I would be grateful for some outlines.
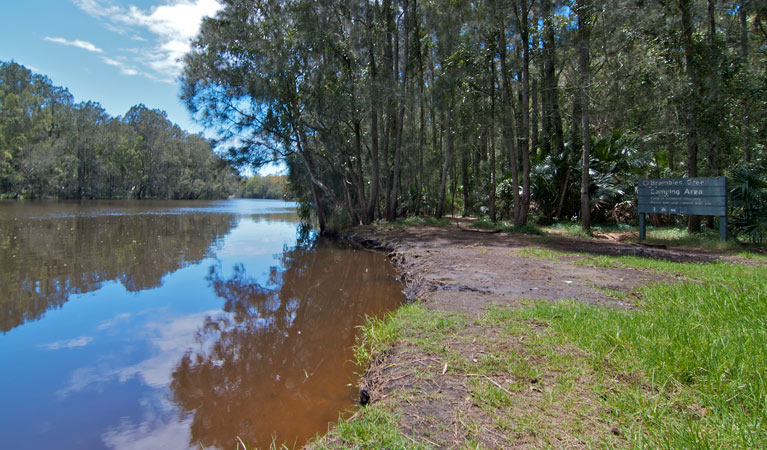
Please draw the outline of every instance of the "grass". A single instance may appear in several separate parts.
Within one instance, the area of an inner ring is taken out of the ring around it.
[[[561,235],[565,236],[588,239],[593,238],[595,233],[635,233],[637,237],[628,238],[627,242],[639,242],[638,237],[638,227],[625,224],[593,224],[590,231],[584,231],[579,223],[563,222],[543,227],[530,224],[518,227],[506,221],[491,221],[486,218],[480,218],[471,222],[468,226],[472,228],[512,233],[528,234],[540,237]],[[765,247],[742,244],[732,239],[725,242],[719,241],[719,229],[710,229],[704,228],[702,233],[689,234],[686,228],[674,227],[662,227],[656,228],[648,225],[645,243],[653,245],[663,245],[702,248],[713,250],[730,251],[742,250],[746,246],[761,250]],[[452,225],[449,218],[441,218],[412,216],[389,222],[382,222],[378,225],[384,228],[402,229],[408,227],[420,227],[424,226],[447,227]]]
[[[360,414],[353,421],[339,420],[332,434],[314,441],[311,447],[317,450],[344,449],[352,448],[361,450],[368,449],[375,450],[384,448],[391,449],[424,449],[433,448],[426,444],[417,442],[401,433],[398,428],[399,416],[378,404],[373,404],[360,410]]]
[[[767,268],[722,264],[696,265],[643,260],[636,258],[614,258],[621,264],[682,274],[694,281],[672,284],[655,284],[641,289],[644,298],[639,311],[620,311],[570,302],[557,304],[543,303],[515,313],[519,316],[546,321],[554,332],[586,351],[593,367],[604,384],[615,378],[623,381],[612,385],[606,402],[619,416],[634,448],[767,448],[767,290]]]
[[[435,349],[439,347],[439,342],[449,336],[457,329],[465,327],[467,323],[465,318],[460,314],[429,310],[418,303],[403,306],[382,318],[369,317],[361,328],[360,338],[354,348],[355,360],[360,367],[365,367],[376,356],[392,346],[395,341],[402,340],[416,344],[425,349]]]
[[[379,225],[384,228],[392,228],[399,229],[407,227],[432,226],[439,227],[447,227],[451,226],[450,219],[446,218],[438,219],[434,217],[430,217],[410,216],[410,217],[398,219],[392,222],[380,222]]]
[[[560,222],[542,228],[544,232],[549,233],[574,237],[591,238],[594,232],[605,233],[612,233],[636,231],[638,228],[625,224],[592,224],[590,233],[583,230],[580,223],[570,222]]]
[[[742,249],[743,245],[732,239],[722,243],[719,236],[719,230],[704,228],[702,233],[690,234],[686,228],[676,227],[657,227],[647,226],[646,231],[646,238],[643,242],[653,245],[664,245],[686,247],[704,248],[714,250],[735,250]],[[628,242],[639,242],[638,235],[638,227],[624,224],[593,224],[590,232],[583,231],[579,223],[558,223],[546,227],[542,227],[542,231],[546,233],[581,238],[592,238],[595,233],[635,233],[635,237],[627,239]]]
[[[737,253],[737,256],[745,259],[757,261],[767,262],[767,254],[759,253],[744,251],[745,252],[741,252]]]
[[[718,250],[732,250],[741,248],[741,245],[730,239],[725,242],[720,240],[718,229],[714,230],[710,229],[704,229],[702,233],[690,234],[686,228],[668,227],[655,228],[649,226],[647,229],[646,243],[653,244],[662,244],[686,247],[697,247]]]
[[[495,435],[505,437],[508,444],[522,438],[531,439],[544,447],[555,447],[563,442],[572,442],[572,434],[583,427],[582,417],[601,420],[594,403],[579,401],[581,379],[588,368],[586,362],[559,351],[558,343],[552,346],[553,339],[536,333],[528,319],[511,320],[520,310],[491,307],[481,317],[474,319],[464,314],[431,309],[417,303],[401,307],[383,319],[369,318],[362,327],[355,353],[359,363],[368,363],[394,345],[411,349],[440,360],[429,368],[418,365],[411,368],[415,379],[430,383],[446,373],[452,376],[464,377],[474,404],[491,420],[479,421],[475,412],[457,409],[457,421],[466,437],[462,444],[451,443],[456,448],[487,448],[481,443],[491,426]],[[428,448],[427,444],[405,435],[396,426],[397,415],[387,400],[360,410],[359,416],[349,423],[341,421],[334,431],[317,442],[313,448],[372,448],[370,435],[381,436],[382,448]],[[559,374],[556,389],[530,399],[531,379],[534,384],[548,374]],[[398,395],[400,401],[407,403],[430,402],[429,394],[422,394],[418,388]],[[611,445],[614,435],[595,437],[584,434],[580,437],[591,445]],[[525,341],[523,346],[508,346],[511,340]],[[483,331],[490,327],[498,331],[489,337]],[[563,412],[563,408],[570,408],[574,414]]]
[[[559,261],[561,257],[565,255],[564,253],[542,248],[529,247],[525,247],[517,251],[515,255],[522,257],[533,257],[555,261]]]
[[[462,377],[471,394],[471,409],[459,400],[453,406],[465,440],[454,448],[484,448],[483,440],[491,434],[513,442],[527,442],[536,447],[581,446],[619,448],[767,448],[767,265],[674,263],[637,257],[610,257],[528,248],[517,251],[519,255],[601,267],[629,267],[655,271],[683,281],[672,283],[657,283],[638,288],[637,310],[619,310],[568,301],[556,302],[521,301],[522,307],[491,306],[479,317],[427,308],[419,304],[406,305],[383,319],[368,319],[354,353],[361,363],[369,362],[394,345],[440,360],[431,367],[413,366],[414,379],[429,383],[446,373],[453,377]],[[414,389],[362,409],[352,422],[340,421],[330,438],[319,439],[314,448],[428,448],[428,444],[408,436],[400,429],[396,403],[429,402],[429,398]],[[764,261],[767,257],[746,252],[742,257]]]
[[[474,228],[512,233],[517,233],[537,235],[544,235],[543,231],[537,226],[529,224],[519,227],[517,227],[510,223],[505,221],[492,221],[486,218],[482,218],[473,221],[468,227]]]

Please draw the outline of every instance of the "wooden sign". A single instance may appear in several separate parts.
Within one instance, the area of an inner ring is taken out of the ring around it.
[[[644,214],[678,214],[712,216],[720,216],[720,238],[726,241],[726,217],[727,213],[726,190],[726,177],[699,177],[691,178],[642,179],[637,182],[638,210],[640,218],[640,240],[645,238]]]

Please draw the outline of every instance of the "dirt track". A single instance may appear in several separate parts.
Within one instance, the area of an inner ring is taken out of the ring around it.
[[[525,249],[542,249],[613,256],[629,255],[681,262],[712,262],[731,257],[703,250],[671,249],[610,241],[574,239],[563,237],[538,236],[480,231],[466,228],[465,221],[457,220],[450,228],[426,227],[387,230],[375,227],[359,227],[348,235],[348,239],[364,247],[388,252],[390,259],[401,272],[403,281],[407,284],[406,295],[409,301],[424,300],[434,308],[477,312],[490,302],[511,304],[520,299],[541,299],[546,300],[573,299],[587,303],[619,307],[632,306],[606,293],[610,291],[629,291],[636,286],[652,281],[668,280],[655,274],[628,268],[610,268],[571,264],[566,257],[556,260],[520,256],[519,251]],[[430,295],[438,291],[441,295]]]

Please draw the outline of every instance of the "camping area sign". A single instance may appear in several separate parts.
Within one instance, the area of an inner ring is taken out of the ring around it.
[[[727,213],[726,190],[726,177],[699,177],[692,178],[642,179],[638,181],[637,189],[638,199],[638,209],[640,221],[640,239],[645,239],[645,214],[679,214],[709,216],[720,216],[720,238],[726,241],[726,217]]]

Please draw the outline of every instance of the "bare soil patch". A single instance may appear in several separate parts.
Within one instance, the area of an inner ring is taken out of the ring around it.
[[[410,302],[420,298],[437,308],[477,313],[489,303],[515,304],[520,299],[541,299],[546,300],[573,299],[592,304],[630,308],[632,304],[609,293],[629,292],[639,285],[654,281],[670,281],[669,276],[650,271],[627,268],[574,265],[572,257],[555,260],[530,257],[519,252],[525,249],[538,249],[612,256],[636,256],[680,262],[698,262],[703,263],[732,259],[731,256],[700,250],[662,248],[619,242],[490,232],[468,229],[461,220],[453,227],[426,227],[395,229],[384,229],[380,227],[359,227],[347,236],[349,240],[365,247],[389,252],[390,259],[400,271],[407,286],[406,294]]]

